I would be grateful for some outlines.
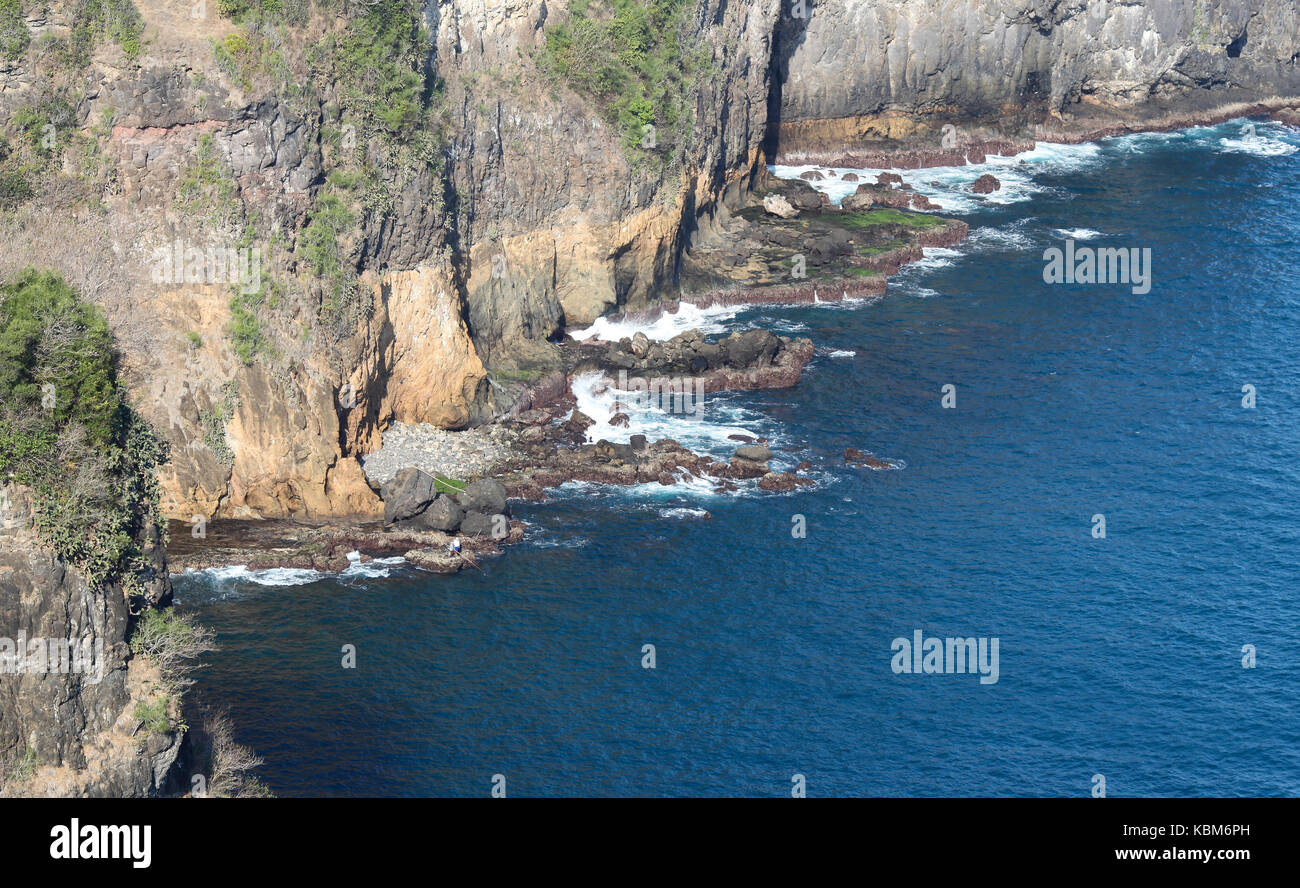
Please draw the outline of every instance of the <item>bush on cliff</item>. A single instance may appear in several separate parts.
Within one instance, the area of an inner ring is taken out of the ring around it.
[[[681,36],[686,0],[576,0],[570,7],[568,20],[549,27],[540,67],[565,80],[574,91],[595,100],[606,120],[620,129],[624,147],[634,160],[655,154],[666,160],[687,140],[691,123],[692,79],[707,75],[708,63],[701,54],[682,51]]]
[[[108,325],[96,307],[80,300],[58,274],[28,269],[0,286],[0,479],[12,479],[34,490],[37,530],[64,560],[78,566],[94,585],[121,580],[130,594],[140,589],[140,574],[150,568],[140,542],[147,522],[162,527],[155,469],[167,458],[167,446],[127,404],[116,379],[117,359]]]
[[[16,61],[24,55],[30,42],[30,33],[27,27],[22,0],[0,0],[0,56],[11,61]]]

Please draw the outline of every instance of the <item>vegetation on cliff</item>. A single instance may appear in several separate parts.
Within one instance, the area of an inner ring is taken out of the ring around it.
[[[155,468],[167,459],[167,446],[127,403],[117,378],[117,357],[107,323],[97,308],[85,302],[55,273],[29,269],[0,286],[0,478],[12,479],[34,490],[37,530],[62,558],[81,569],[93,585],[121,581],[129,593],[136,591],[149,564],[141,543],[147,523],[162,528]]]
[[[656,157],[666,164],[688,141],[692,131],[696,81],[713,69],[708,49],[693,50],[683,45],[683,25],[689,5],[685,0],[576,0],[570,6],[569,19],[548,28],[545,50],[540,61],[541,67],[566,82],[577,93],[594,100],[607,122],[619,128],[624,148],[634,160],[643,162]]]

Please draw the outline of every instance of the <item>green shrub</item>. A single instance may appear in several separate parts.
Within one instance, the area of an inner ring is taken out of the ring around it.
[[[203,429],[205,443],[221,464],[229,466],[234,464],[234,455],[230,448],[226,438],[226,429],[239,404],[238,385],[233,379],[222,386],[222,399],[213,410],[200,411],[200,423]]]
[[[31,199],[35,192],[31,174],[25,169],[0,169],[0,209],[11,210]]]
[[[101,39],[108,38],[117,43],[128,57],[134,59],[143,49],[142,36],[145,27],[143,18],[131,0],[78,0],[73,10],[67,41],[64,48],[64,61],[76,70],[88,66],[95,49]]]
[[[264,349],[267,343],[257,312],[261,299],[260,294],[248,294],[238,293],[231,297],[229,304],[231,316],[227,331],[232,347],[241,363],[247,366],[252,364],[257,354]]]
[[[189,684],[189,675],[200,665],[196,659],[204,653],[214,649],[214,631],[199,624],[192,615],[181,615],[173,608],[146,610],[136,621],[129,642],[133,654],[147,659],[156,664],[168,689],[178,690]]]
[[[22,0],[0,0],[0,55],[11,61],[17,60],[25,54],[30,41]]]
[[[429,46],[418,5],[402,0],[375,0],[362,15],[349,21],[347,30],[336,43],[335,70],[342,80],[348,100],[354,111],[375,122],[388,133],[401,138],[409,137],[425,109],[426,79],[424,73]]]
[[[689,137],[691,103],[699,81],[710,75],[702,53],[682,53],[680,35],[686,4],[683,0],[580,0],[572,4],[568,20],[549,27],[539,66],[565,81],[574,91],[594,100],[607,122],[618,127],[626,151],[637,161],[656,153],[665,162]],[[646,138],[653,126],[653,144]]]
[[[76,423],[84,426],[95,444],[108,445],[120,429],[123,406],[115,385],[116,359],[108,326],[96,307],[80,301],[75,293],[56,273],[28,270],[0,291],[0,401],[26,403],[52,411],[53,425],[61,427]]]
[[[129,595],[137,595],[151,567],[142,548],[145,525],[162,526],[156,470],[167,458],[167,446],[128,405],[116,381],[117,358],[107,324],[96,307],[81,301],[56,273],[28,269],[0,286],[0,478],[6,475],[34,490],[36,529],[62,559],[79,567],[92,585],[121,581]]]
[[[170,722],[167,712],[169,700],[165,695],[148,702],[138,702],[134,714],[135,718],[143,723],[144,728],[151,733],[158,733],[165,732],[170,726]]]

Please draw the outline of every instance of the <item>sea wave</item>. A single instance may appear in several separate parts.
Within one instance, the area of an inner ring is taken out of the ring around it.
[[[272,568],[252,570],[246,565],[235,565],[197,570],[187,570],[183,576],[195,576],[204,580],[211,586],[220,586],[235,583],[251,583],[257,585],[273,587],[286,587],[307,585],[329,578],[385,578],[391,576],[391,569],[407,562],[401,557],[378,558],[363,562],[361,554],[355,551],[348,554],[349,566],[341,571],[333,572],[296,568]]]
[[[605,341],[617,341],[641,332],[650,339],[659,341],[668,340],[681,333],[697,329],[706,334],[724,333],[729,329],[727,322],[747,306],[741,305],[720,305],[701,307],[685,302],[679,304],[676,312],[662,312],[657,318],[613,320],[605,317],[598,318],[590,327],[568,331],[569,336],[580,341],[596,338]]]
[[[642,393],[618,389],[616,379],[598,373],[586,373],[574,379],[572,387],[578,410],[596,422],[587,431],[588,442],[604,439],[616,443],[627,443],[634,434],[643,434],[651,441],[670,437],[689,449],[722,458],[729,457],[741,443],[728,436],[770,437],[774,435],[773,423],[761,414],[739,406],[731,393],[715,392],[704,394],[698,403],[691,394],[683,404],[674,404],[667,395],[656,401]],[[619,411],[628,417],[628,426],[613,426],[609,421]],[[674,412],[675,406],[692,412]]]

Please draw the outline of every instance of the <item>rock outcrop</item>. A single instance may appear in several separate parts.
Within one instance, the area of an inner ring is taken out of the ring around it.
[[[1207,114],[1230,103],[1250,103],[1300,93],[1300,35],[1295,4],[1286,0],[1240,0],[1138,3],[1115,0],[828,0],[810,6],[807,18],[783,17],[776,30],[773,66],[778,72],[773,93],[769,150],[784,162],[873,166],[937,165],[1009,150],[1034,139],[1035,125],[1050,121],[1059,129],[1089,132],[1117,125],[1136,128],[1170,114]],[[850,157],[887,162],[837,163]]]
[[[579,13],[564,0],[451,0],[401,7],[429,28],[417,70],[431,72],[430,108],[420,136],[397,145],[352,126],[341,70],[322,78],[317,53],[350,27],[349,20],[313,11],[277,22],[274,47],[209,8],[200,22],[158,0],[135,0],[148,36],[133,56],[102,34],[82,69],[63,69],[50,46],[68,36],[78,5],[55,0],[29,28],[29,47],[1,68],[0,118],[12,131],[17,112],[46,114],[59,134],[61,192],[7,215],[0,226],[11,247],[0,266],[52,266],[104,309],[123,348],[124,377],[135,402],[172,445],[163,499],[171,517],[379,517],[383,507],[359,467],[395,422],[462,428],[538,406],[563,394],[562,333],[606,313],[654,312],[663,301],[734,299],[762,287],[773,301],[878,294],[898,252],[844,284],[778,282],[775,269],[799,252],[815,267],[845,244],[823,238],[806,250],[773,241],[746,212],[792,223],[826,210],[824,195],[771,185],[764,169],[768,160],[835,166],[903,166],[971,161],[1027,147],[1038,134],[1061,139],[1295,105],[1300,81],[1296,9],[1288,0],[1140,3],[1117,0],[827,0],[794,9],[773,0],[688,0],[671,28],[685,72],[682,133],[657,154],[638,153],[589,89],[547,67],[547,39]],[[262,250],[261,289],[233,292],[226,282],[158,279],[155,251],[181,240],[186,248],[250,243]],[[345,279],[330,281],[310,256],[330,199],[348,214],[331,244]],[[936,207],[885,182],[867,186],[845,203],[851,209]],[[349,138],[366,175],[339,167]],[[923,235],[943,242],[959,235],[954,229]]]
[[[10,484],[0,490],[0,660],[0,795],[134,797],[164,794],[178,790],[171,773],[183,740],[178,699],[167,697],[157,667],[132,655],[125,639],[133,619],[127,596],[121,587],[96,588],[76,569],[57,558],[35,534],[30,496],[25,488]],[[157,529],[149,530],[154,570],[136,606],[147,607],[170,604],[171,590]],[[145,726],[139,714],[139,706],[164,706],[158,725]]]

